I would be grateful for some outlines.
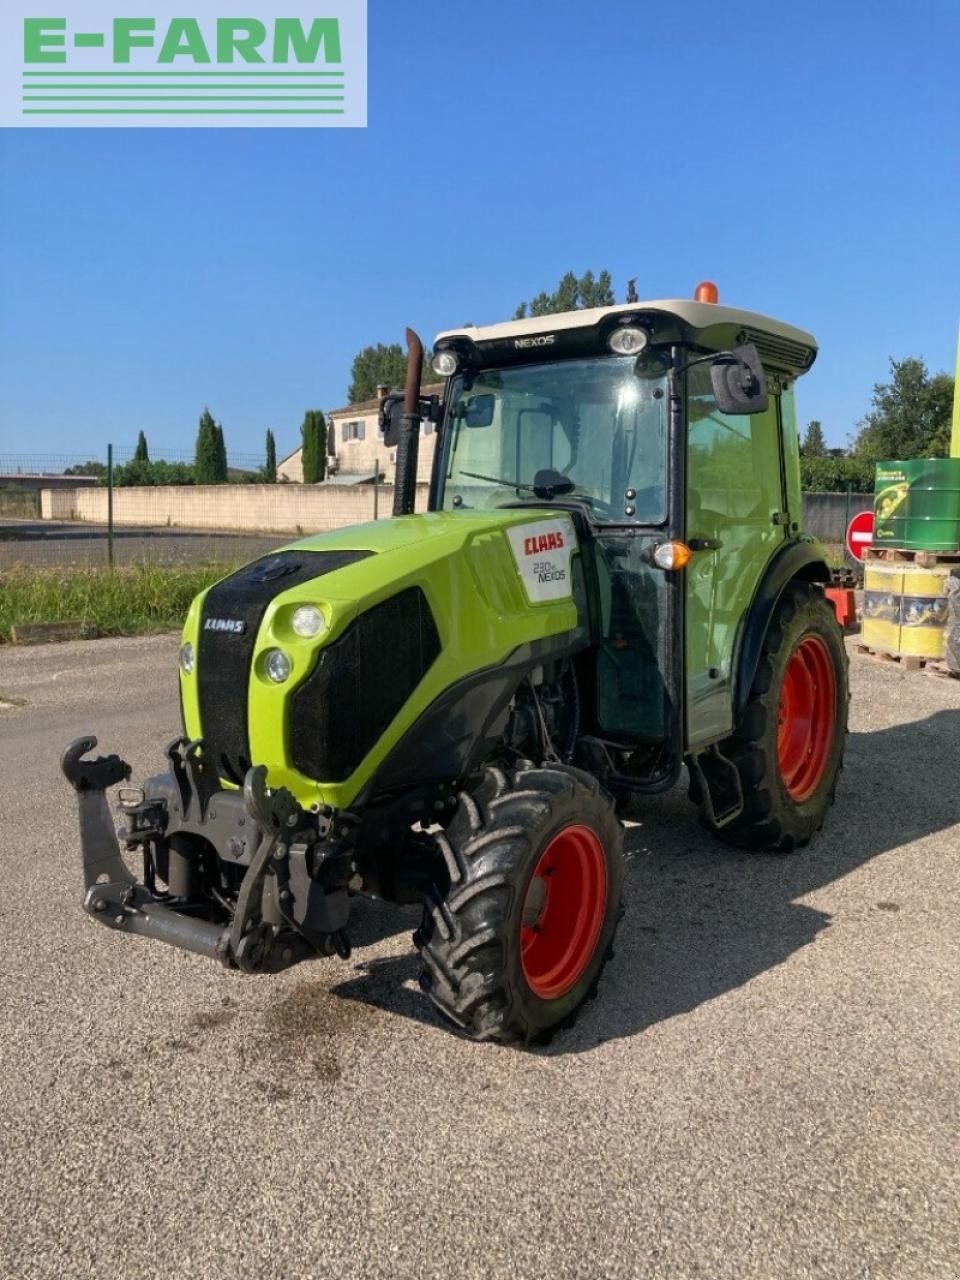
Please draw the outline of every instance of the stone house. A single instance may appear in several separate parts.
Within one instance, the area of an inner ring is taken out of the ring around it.
[[[387,447],[378,425],[379,402],[388,389],[380,386],[376,398],[330,411],[326,414],[327,432],[328,476],[335,483],[358,483],[372,480],[377,468],[387,484],[393,484],[395,479],[396,449]],[[437,438],[434,423],[422,422],[418,462],[418,481],[429,482]],[[301,447],[277,463],[278,480],[299,483],[303,481]],[[422,387],[423,396],[442,394],[442,384],[432,384]]]

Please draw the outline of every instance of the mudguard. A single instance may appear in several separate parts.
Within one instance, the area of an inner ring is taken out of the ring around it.
[[[794,579],[827,584],[830,580],[830,572],[824,559],[822,547],[813,538],[802,537],[783,546],[770,561],[759,583],[744,622],[739,643],[734,699],[734,721],[738,720],[744,709],[756,674],[765,637],[778,602],[788,583]]]

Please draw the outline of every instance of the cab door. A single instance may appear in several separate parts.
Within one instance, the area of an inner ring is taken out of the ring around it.
[[[689,370],[687,402],[688,440],[686,476],[686,541],[696,549],[686,572],[685,626],[686,630],[686,719],[687,747],[697,747],[726,736],[732,729],[733,665],[738,633],[764,569],[786,536],[785,499],[779,428],[779,397],[771,392],[767,412],[748,416],[728,416],[718,410],[713,395],[708,364]]]

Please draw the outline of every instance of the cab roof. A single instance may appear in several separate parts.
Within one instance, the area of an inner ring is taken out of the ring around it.
[[[512,346],[517,340],[551,334],[566,335],[575,330],[606,330],[628,316],[647,323],[654,342],[686,341],[709,350],[722,350],[743,342],[752,342],[757,348],[764,365],[797,376],[807,371],[816,359],[817,343],[810,333],[762,314],[712,303],[681,299],[646,301],[539,316],[484,326],[468,326],[444,331],[437,336],[436,345],[469,341],[483,350],[487,343],[496,348]]]

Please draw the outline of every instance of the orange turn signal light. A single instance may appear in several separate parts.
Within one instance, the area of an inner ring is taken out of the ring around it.
[[[671,541],[657,545],[653,553],[653,559],[655,564],[662,569],[670,571],[681,570],[688,564],[692,557],[693,552],[687,544],[681,541]]]
[[[696,301],[704,303],[717,304],[719,300],[719,293],[717,285],[711,281],[703,281],[696,286],[694,297]]]

